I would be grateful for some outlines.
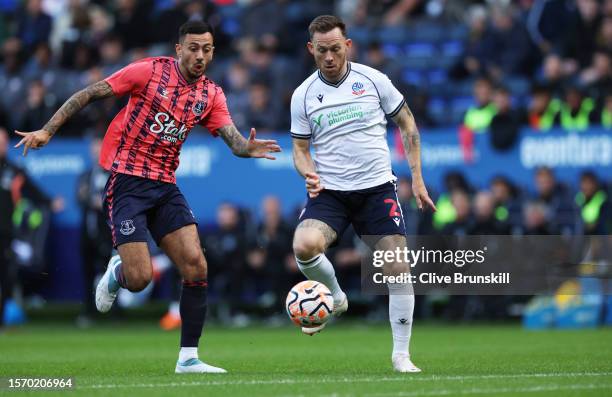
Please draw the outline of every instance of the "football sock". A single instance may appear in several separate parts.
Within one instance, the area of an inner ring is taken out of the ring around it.
[[[335,303],[340,303],[344,297],[344,293],[338,283],[333,266],[324,253],[307,260],[301,260],[296,257],[297,264],[300,270],[308,279],[318,281],[322,283],[329,288],[333,296]]]
[[[192,358],[198,358],[198,348],[196,347],[181,347],[179,353],[179,362],[184,362]]]
[[[409,346],[411,334],[415,297],[411,287],[406,284],[388,284],[389,294],[389,317],[391,326],[393,341],[393,354],[409,354]]]
[[[116,292],[120,288],[127,288],[127,280],[122,270],[122,262],[115,268],[109,281],[109,292]]]
[[[182,322],[181,325],[181,336],[180,347],[192,347],[197,348],[205,321],[207,306],[207,284],[206,280],[187,281],[183,280],[179,309]]]

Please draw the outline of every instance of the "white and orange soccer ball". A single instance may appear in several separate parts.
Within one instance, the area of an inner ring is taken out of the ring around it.
[[[314,327],[319,326],[327,322],[331,317],[334,303],[332,295],[329,289],[323,284],[317,281],[307,280],[297,284],[290,290],[286,300],[286,309],[290,318],[297,326],[304,327]]]

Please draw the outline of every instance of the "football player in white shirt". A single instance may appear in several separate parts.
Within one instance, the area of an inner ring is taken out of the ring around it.
[[[334,314],[339,315],[348,309],[347,297],[338,284],[333,267],[324,252],[331,246],[351,223],[359,236],[380,236],[375,249],[391,250],[406,247],[405,226],[395,189],[395,177],[392,172],[390,154],[386,138],[386,115],[399,126],[412,175],[413,192],[419,209],[430,208],[435,211],[435,207],[427,192],[421,171],[419,133],[413,116],[400,93],[386,76],[373,68],[348,61],[347,54],[353,42],[347,38],[345,24],[336,16],[324,15],[315,18],[309,26],[310,40],[306,46],[313,56],[318,70],[303,82],[294,92],[291,103],[291,134],[293,138],[293,155],[296,169],[305,178],[308,200],[295,233],[293,247],[299,268],[306,277],[324,283],[332,292],[334,299]],[[395,370],[401,372],[421,372],[410,360],[409,349],[414,303],[414,295],[410,284],[389,284],[389,312],[393,338],[392,364]],[[392,263],[385,265],[385,274],[397,274],[410,271],[407,263]],[[301,329],[305,334],[320,332],[324,326]],[[310,156],[312,144],[314,156]]]

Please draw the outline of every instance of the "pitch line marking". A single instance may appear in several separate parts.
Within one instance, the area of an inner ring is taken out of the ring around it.
[[[582,385],[568,385],[564,386],[550,385],[545,385],[528,387],[506,388],[471,388],[463,390],[450,390],[446,389],[426,391],[421,391],[373,394],[370,395],[373,397],[406,397],[429,396],[463,395],[484,394],[488,395],[495,393],[533,393],[557,391],[597,390],[602,389],[612,389],[612,384],[586,384]]]
[[[362,383],[385,382],[414,382],[455,380],[459,381],[468,380],[501,379],[540,378],[569,377],[589,377],[612,376],[612,372],[576,372],[574,373],[545,373],[527,374],[501,375],[491,375],[439,376],[435,375],[426,377],[409,375],[405,376],[389,377],[349,378],[345,377],[339,378],[319,378],[316,383]],[[305,384],[313,382],[309,379],[271,379],[269,380],[244,380],[222,381],[211,381],[176,382],[156,383],[114,384],[99,384],[80,386],[77,389],[104,389],[127,388],[147,388],[170,387],[199,386],[221,386],[244,385],[282,385]]]

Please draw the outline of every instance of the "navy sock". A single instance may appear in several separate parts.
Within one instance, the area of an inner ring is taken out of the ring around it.
[[[180,312],[182,324],[181,329],[181,347],[197,347],[205,321],[207,306],[207,280],[197,280],[195,281],[183,281],[180,302]]]

